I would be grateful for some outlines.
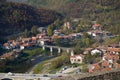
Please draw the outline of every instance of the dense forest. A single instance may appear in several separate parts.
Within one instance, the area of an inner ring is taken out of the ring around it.
[[[15,3],[10,2],[6,2],[2,1],[4,2],[0,3],[0,34],[4,35],[11,34],[16,31],[16,32],[20,32],[22,30],[27,29],[31,29],[32,26],[36,26],[41,27],[46,26],[52,23],[57,19],[61,17],[62,16],[54,11],[46,9],[40,8],[36,8],[25,4]]]
[[[120,0],[18,0],[16,1],[19,2],[23,2],[32,6],[36,7],[40,8],[38,7],[43,7],[45,9],[50,9],[56,11],[60,13],[66,17],[70,19],[71,18],[75,18],[80,19],[80,23],[82,27],[83,26],[86,25],[91,26],[91,24],[98,23],[102,24],[104,28],[105,29],[113,33],[114,34],[118,34],[119,36],[120,32],[119,33],[120,29],[120,26],[119,28],[120,24]],[[17,0],[8,0],[6,1],[13,1],[13,2]],[[37,21],[39,20],[37,19],[36,19]],[[31,24],[26,24],[29,25]],[[29,23],[29,20],[28,21]]]
[[[120,26],[119,28],[120,24],[120,0],[36,0],[38,1],[34,0],[28,0],[27,3],[27,4],[31,4],[30,5],[39,7],[41,6],[45,8],[49,8],[50,9],[55,10],[61,13],[69,18],[80,18],[85,24],[89,25],[89,23],[94,22],[96,22],[102,24],[105,28],[106,29],[112,32],[112,33],[119,34],[120,34]],[[114,31],[112,30],[115,29]]]

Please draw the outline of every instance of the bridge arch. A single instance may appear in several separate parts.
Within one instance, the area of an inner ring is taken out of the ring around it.
[[[0,80],[13,80],[15,79],[7,78],[3,78],[3,79]]]

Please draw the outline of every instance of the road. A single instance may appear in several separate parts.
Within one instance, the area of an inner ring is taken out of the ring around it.
[[[27,74],[13,73],[0,73],[0,80],[6,78],[12,79],[15,80],[23,80],[30,79],[34,79],[47,80],[54,79],[60,76],[65,77],[69,75],[65,74]]]

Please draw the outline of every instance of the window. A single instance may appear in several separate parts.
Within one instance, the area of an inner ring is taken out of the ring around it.
[[[78,59],[78,63],[79,62],[82,60]]]

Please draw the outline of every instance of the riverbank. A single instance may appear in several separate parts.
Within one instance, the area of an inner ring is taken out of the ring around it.
[[[32,74],[33,73],[33,69],[36,67],[38,67],[36,66],[46,60],[49,60],[55,57],[56,56],[47,56],[39,55],[31,59],[32,62],[30,62],[34,65],[30,67],[32,68],[30,68],[24,73],[28,73]]]
[[[36,74],[40,74],[38,73],[42,74],[55,73],[61,69],[61,67],[67,64],[69,64],[69,55],[64,53],[63,53],[59,56],[55,57],[55,58],[43,61],[39,64],[35,66],[32,70],[32,73]]]

